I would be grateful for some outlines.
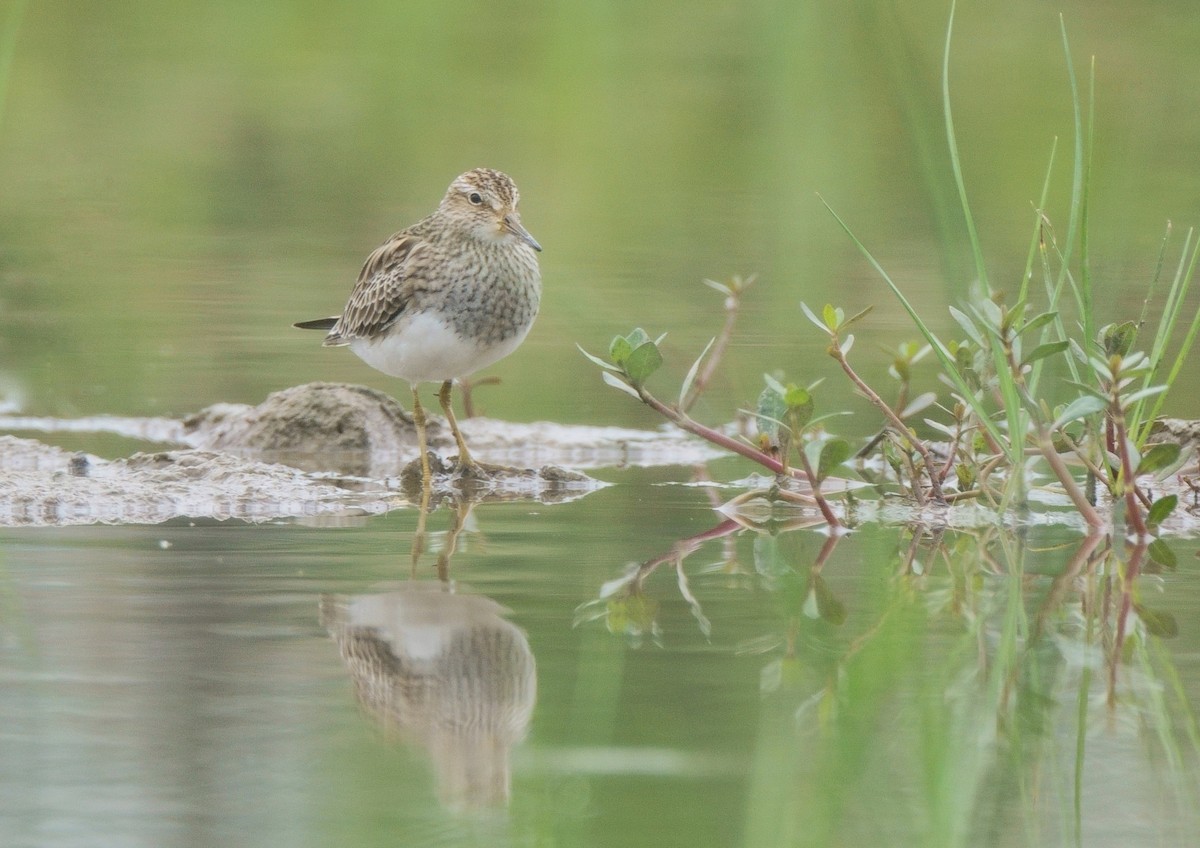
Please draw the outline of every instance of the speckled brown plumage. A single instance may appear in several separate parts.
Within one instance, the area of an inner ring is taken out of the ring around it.
[[[541,281],[536,252],[542,249],[523,226],[517,209],[520,194],[512,180],[502,172],[481,168],[463,173],[452,182],[434,214],[392,236],[366,259],[341,316],[298,323],[297,328],[328,330],[325,346],[348,346],[364,361],[387,374],[407,380],[413,387],[414,410],[422,445],[423,481],[429,480],[423,435],[424,419],[416,389],[419,382],[443,382],[440,398],[459,446],[459,466],[478,468],[467,452],[449,406],[450,383],[503,358],[520,344],[532,325],[540,303]]]

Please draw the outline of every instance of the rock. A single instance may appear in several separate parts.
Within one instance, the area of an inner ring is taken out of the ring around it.
[[[1172,442],[1180,444],[1183,448],[1200,445],[1200,421],[1194,420],[1166,418],[1160,418],[1153,423],[1149,442]]]
[[[412,457],[418,442],[411,416],[392,397],[367,387],[335,383],[309,383],[270,394],[259,406],[216,404],[183,420],[184,438],[191,447],[229,452],[279,462],[307,471],[332,471],[353,476],[379,476],[380,471],[395,473],[404,457]],[[429,417],[427,431],[430,447],[443,447],[451,443],[442,420]]]

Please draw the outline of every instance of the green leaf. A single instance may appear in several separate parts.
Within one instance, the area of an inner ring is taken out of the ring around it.
[[[689,370],[681,387],[679,398],[679,406],[682,410],[686,398],[698,373],[699,368],[701,363],[715,342],[715,338],[712,338],[694,362]]]
[[[615,374],[609,371],[604,371],[601,375],[603,379],[607,384],[628,394],[641,401],[640,396],[637,391]]]
[[[1151,474],[1175,463],[1182,450],[1181,445],[1174,443],[1157,443],[1147,448],[1134,475]]]
[[[1057,312],[1046,312],[1035,317],[1021,327],[1017,332],[1018,336],[1026,333],[1034,331],[1054,321],[1058,314]]]
[[[1051,429],[1059,429],[1066,424],[1103,410],[1107,405],[1104,399],[1089,395],[1082,395],[1069,403],[1057,417],[1053,424]]]
[[[1056,355],[1067,350],[1070,343],[1065,341],[1050,342],[1038,346],[1025,357],[1022,366],[1027,366],[1041,359]]]
[[[787,390],[783,384],[776,378],[770,374],[763,373],[764,380],[768,387],[774,391],[782,397],[786,395]]]
[[[781,422],[788,411],[782,394],[769,385],[759,395],[757,407],[757,427],[759,432],[767,434],[772,440],[777,440]]]
[[[783,399],[788,408],[792,408],[801,407],[807,405],[811,406],[813,402],[811,394],[806,388],[793,385],[789,385],[783,395]]]
[[[1149,634],[1162,638],[1173,638],[1179,635],[1179,628],[1176,618],[1169,612],[1151,609],[1135,602],[1133,606],[1138,616],[1145,625]]]
[[[1107,356],[1119,355],[1124,356],[1130,351],[1137,335],[1137,323],[1130,321],[1119,323],[1109,324],[1100,329],[1100,338],[1102,346]]]
[[[845,605],[837,599],[819,574],[814,574],[812,578],[812,595],[815,600],[818,613],[821,619],[835,626],[839,626],[843,624],[848,616]]]
[[[639,327],[634,329],[631,333],[626,336],[626,339],[632,349],[635,349],[650,340],[645,330]]]
[[[963,312],[955,307],[951,306],[949,310],[952,316],[967,334],[970,339],[977,347],[981,349],[985,347],[982,335],[973,320]]]
[[[809,422],[812,417],[815,405],[814,401],[808,390],[800,387],[790,386],[783,399],[787,411],[786,420],[793,433],[799,434]]]
[[[948,437],[953,438],[956,432],[955,428],[943,423],[930,418],[924,418],[923,421],[929,427]]]
[[[1121,398],[1123,405],[1127,407],[1135,403],[1144,398],[1153,396],[1161,393],[1167,391],[1168,387],[1164,385],[1159,385],[1146,388]]]
[[[661,365],[663,361],[661,353],[654,342],[646,341],[634,349],[629,355],[624,364],[624,369],[632,384],[636,387],[640,387]]]
[[[1176,556],[1167,543],[1161,539],[1156,539],[1147,547],[1147,553],[1152,560],[1167,569],[1173,571],[1177,569],[1178,564]]]
[[[817,469],[817,480],[824,480],[837,468],[847,461],[852,453],[852,447],[846,440],[839,438],[834,438],[825,442],[821,447]]]
[[[969,340],[956,347],[953,353],[954,359],[954,364],[960,373],[964,373],[968,371],[972,371],[975,358],[975,351],[980,349]]]
[[[802,301],[800,305],[801,310],[810,321],[824,333],[828,333],[828,329],[822,320],[816,316],[816,315],[808,305]]]
[[[1100,377],[1109,382],[1113,381],[1113,373],[1110,367],[1109,362],[1098,357],[1093,356],[1088,358],[1088,362]]]
[[[1001,307],[989,297],[967,304],[968,309],[973,311],[977,319],[977,323],[982,329],[1000,337],[1003,318]]]
[[[839,326],[842,330],[846,328],[860,320],[872,311],[873,306],[869,306],[847,319],[841,321]]]
[[[1119,358],[1119,369],[1122,376],[1127,376],[1134,373],[1143,372],[1150,372],[1152,364],[1144,352],[1136,351]],[[1114,372],[1118,369],[1114,364]]]
[[[820,456],[823,445],[823,441],[819,439],[815,439],[802,444],[802,448],[806,459],[810,467],[814,470],[815,475],[816,471],[820,464]],[[819,474],[817,479],[820,479]]]
[[[920,395],[911,401],[899,415],[900,419],[906,419],[928,408],[937,402],[937,395],[933,392],[927,392]]]
[[[1090,396],[1103,400],[1107,407],[1107,394],[1101,391],[1095,387],[1090,385],[1069,380],[1063,380],[1062,385],[1069,387],[1074,388]]]
[[[618,366],[624,366],[624,364],[634,349],[627,338],[623,336],[615,336],[610,344],[609,355],[612,362]]]
[[[841,325],[844,319],[844,311],[840,308],[835,307],[830,304],[826,304],[822,312],[822,316],[825,326],[830,330],[837,330]]]
[[[834,411],[812,419],[808,424],[811,426],[832,418],[855,414],[853,412],[846,410]]]
[[[1178,497],[1173,494],[1163,497],[1153,502],[1147,513],[1146,520],[1149,525],[1153,527],[1157,527],[1171,514],[1178,504]]]
[[[1023,297],[1015,304],[1010,308],[1004,309],[1001,325],[1001,330],[1006,333],[1011,330],[1013,326],[1022,320],[1027,306],[1027,298]]]
[[[792,560],[782,548],[778,537],[767,533],[756,533],[752,548],[752,554],[755,571],[760,575],[768,577],[784,578],[795,574]]]
[[[583,355],[595,364],[608,371],[619,371],[619,369],[611,363],[604,360],[590,353],[577,344],[577,347]]]

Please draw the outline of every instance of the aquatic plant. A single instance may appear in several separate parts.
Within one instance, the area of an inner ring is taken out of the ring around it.
[[[898,487],[919,505],[981,499],[1002,513],[1026,505],[1034,462],[1042,460],[1093,533],[1108,527],[1111,520],[1098,509],[1097,486],[1122,505],[1129,535],[1145,541],[1178,504],[1176,494],[1154,498],[1145,478],[1161,479],[1179,470],[1189,457],[1176,443],[1148,444],[1152,425],[1185,362],[1200,327],[1200,309],[1191,314],[1184,338],[1170,358],[1167,351],[1181,320],[1200,251],[1200,240],[1189,229],[1148,350],[1138,350],[1151,296],[1139,319],[1098,326],[1087,233],[1095,70],[1090,75],[1086,127],[1065,26],[1059,19],[1073,103],[1075,131],[1072,191],[1065,235],[1060,242],[1045,210],[1057,144],[1052,147],[1021,284],[1013,297],[989,284],[960,161],[950,101],[949,66],[953,7],[945,41],[942,82],[946,135],[964,223],[976,265],[976,281],[969,301],[949,310],[963,337],[940,338],[880,263],[831,207],[826,206],[915,324],[922,340],[901,347],[889,370],[901,388],[891,403],[860,374],[849,357],[855,339],[848,331],[870,308],[851,315],[833,303],[817,311],[801,303],[804,316],[829,339],[826,349],[855,389],[879,411],[884,426],[857,454],[873,484]],[[825,422],[836,414],[814,417],[813,386],[789,382],[768,374],[752,417],[757,429],[751,438],[698,422],[688,412],[719,362],[748,282],[737,278],[726,283],[706,282],[725,296],[726,323],[688,370],[675,403],[664,402],[647,388],[647,381],[664,362],[659,343],[640,328],[612,340],[607,360],[583,351],[600,368],[606,383],[636,398],[679,427],[753,461],[777,475],[775,486],[739,496],[737,503],[756,497],[817,506],[832,529],[843,525],[822,489],[855,452],[847,441],[830,433]],[[947,391],[909,398],[910,367],[932,352]],[[1043,384],[1046,373],[1065,375],[1056,382],[1071,394],[1052,406]],[[928,410],[921,423],[946,440],[935,444],[919,436],[912,420]],[[1157,266],[1163,268],[1168,241],[1165,237]]]

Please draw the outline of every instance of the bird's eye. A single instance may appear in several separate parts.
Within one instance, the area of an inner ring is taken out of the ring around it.
[[[468,197],[469,201],[474,205],[481,205],[483,201],[482,196],[477,192],[472,192]]]

